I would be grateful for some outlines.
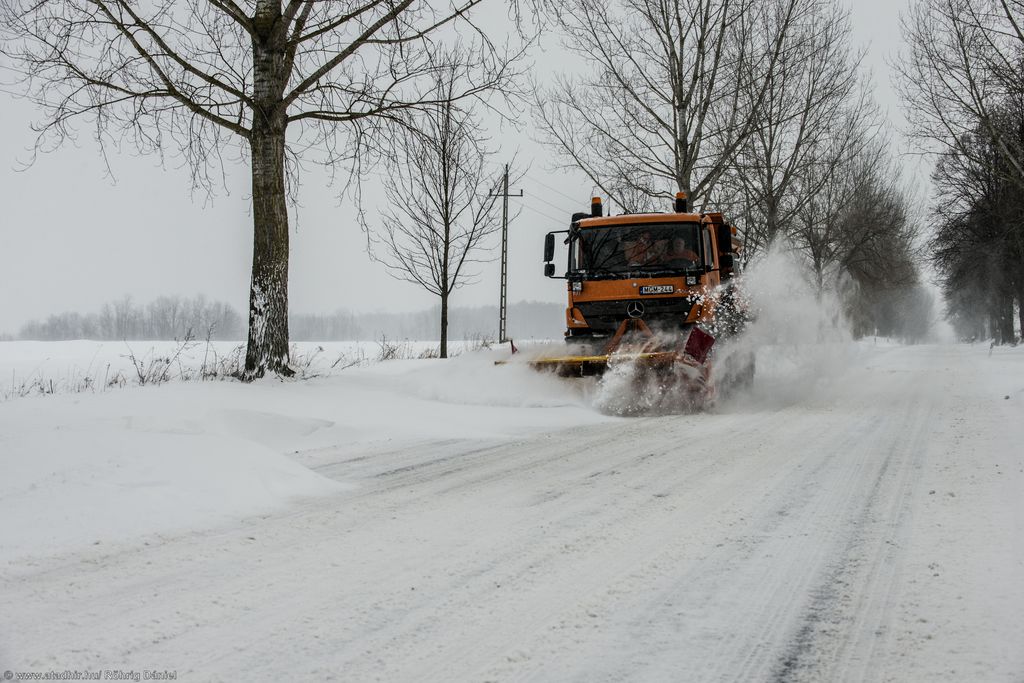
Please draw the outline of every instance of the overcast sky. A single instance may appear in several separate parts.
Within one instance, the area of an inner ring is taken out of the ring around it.
[[[14,333],[27,320],[66,310],[94,312],[105,302],[129,294],[142,303],[164,294],[194,295],[202,293],[246,311],[251,257],[252,227],[247,198],[248,169],[237,166],[213,198],[191,192],[187,169],[160,166],[159,159],[109,150],[110,175],[87,130],[83,130],[79,144],[41,155],[28,170],[18,170],[29,157],[34,137],[29,125],[39,117],[32,104],[11,95],[13,74],[0,62],[0,100],[4,120],[0,140],[0,332]],[[290,292],[291,307],[294,312],[330,312],[338,309],[408,311],[429,307],[435,300],[411,284],[395,281],[367,257],[365,236],[354,222],[351,206],[338,201],[337,190],[327,186],[325,178],[314,170],[304,176],[297,222],[293,214]],[[525,191],[520,217],[510,226],[509,300],[563,301],[564,283],[542,277],[541,250],[544,233],[564,227],[571,212],[587,208],[592,187],[584,177],[548,170],[545,150],[531,140],[530,121],[524,114],[522,131],[493,131],[508,159],[519,149],[520,158],[532,164],[527,177],[511,189]],[[855,42],[868,48],[866,65],[873,73],[878,101],[896,129],[903,121],[885,62],[899,47],[898,17],[910,0],[866,0],[851,4]],[[481,267],[479,283],[456,292],[452,305],[497,304],[499,285],[497,262]],[[551,56],[539,51],[535,58],[539,69],[557,68]]]

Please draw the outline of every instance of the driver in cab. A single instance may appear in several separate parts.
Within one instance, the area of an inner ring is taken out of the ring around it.
[[[663,263],[665,254],[665,240],[653,240],[650,231],[644,230],[635,241],[625,243],[625,253],[627,262],[631,266],[644,266]]]
[[[633,266],[666,265],[672,267],[688,267],[698,260],[698,254],[688,246],[684,238],[678,236],[670,240],[666,239],[654,240],[650,231],[644,230],[634,242],[627,242],[625,246],[626,258],[629,265]]]
[[[696,264],[699,258],[698,254],[688,246],[685,239],[677,236],[673,239],[669,250],[667,256],[668,265],[674,267],[686,267]]]

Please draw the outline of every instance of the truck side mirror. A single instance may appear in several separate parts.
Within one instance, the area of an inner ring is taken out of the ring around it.
[[[549,262],[544,265],[544,276],[550,278],[554,277],[555,271],[555,265]],[[549,237],[553,237],[550,234]]]
[[[719,265],[721,270],[729,270],[731,271],[734,267],[734,258],[733,254],[729,253],[725,253],[720,255],[719,260]]]
[[[552,262],[554,255],[554,250],[555,246],[554,241],[554,233],[548,233],[545,238],[544,247],[544,262]]]

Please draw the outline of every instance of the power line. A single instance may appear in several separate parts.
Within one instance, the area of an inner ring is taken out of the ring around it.
[[[538,201],[557,211],[566,215],[572,214],[572,211],[563,208],[555,205],[539,197],[533,197]]]
[[[565,223],[565,220],[560,218],[556,218],[539,210],[535,208],[529,204],[524,203],[521,207],[531,211],[557,224],[561,224]]]
[[[522,174],[537,184],[573,202],[574,204],[579,202],[579,198],[570,196],[527,173]]]

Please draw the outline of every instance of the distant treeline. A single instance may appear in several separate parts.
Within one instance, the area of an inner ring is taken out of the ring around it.
[[[295,341],[371,340],[384,336],[391,339],[430,340],[439,339],[439,306],[415,312],[407,313],[354,313],[342,310],[331,314],[291,314],[290,319],[290,336]],[[519,302],[509,305],[507,330],[513,339],[542,339],[561,338],[565,325],[565,307],[561,304],[538,302]],[[497,339],[499,316],[497,305],[474,307],[454,307],[449,310],[449,339]]]
[[[245,320],[237,309],[226,303],[199,296],[191,299],[177,296],[164,296],[145,304],[134,302],[130,295],[103,306],[99,313],[65,312],[25,324],[17,334],[17,339],[50,341],[80,339],[107,340],[159,340],[184,339],[187,334],[199,339],[241,340],[245,338]],[[439,310],[435,307],[412,313],[354,313],[342,310],[329,314],[291,314],[290,319],[290,336],[293,341],[369,341],[384,337],[394,340],[430,340],[439,338]],[[536,302],[521,302],[509,305],[508,328],[512,338],[555,338],[561,336],[564,326],[564,307],[560,304]],[[455,307],[449,313],[450,339],[496,339],[498,324],[497,306]]]
[[[32,321],[23,325],[17,336],[24,340],[59,340],[82,339],[107,340],[133,340],[148,339],[159,340],[182,339],[189,333],[200,339],[209,336],[216,340],[232,340],[242,338],[245,328],[245,321],[236,309],[224,302],[212,301],[201,295],[190,299],[178,296],[162,296],[147,304],[136,303],[130,295],[105,304],[98,313],[65,312],[48,316],[45,320]]]

